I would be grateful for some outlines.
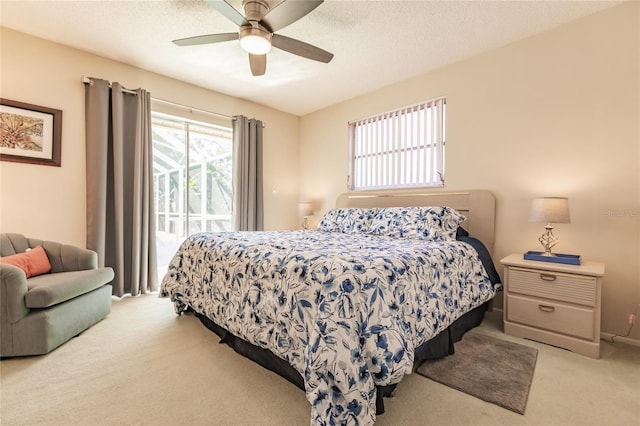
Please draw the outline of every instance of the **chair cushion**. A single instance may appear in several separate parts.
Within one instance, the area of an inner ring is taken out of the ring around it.
[[[107,267],[97,269],[56,273],[37,276],[27,280],[28,291],[25,297],[25,303],[28,308],[45,308],[71,299],[83,294],[87,293],[108,283],[113,279],[114,275],[112,268]]]

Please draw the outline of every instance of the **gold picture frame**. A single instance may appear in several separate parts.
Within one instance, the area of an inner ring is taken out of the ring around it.
[[[0,161],[5,161],[54,166],[61,167],[61,137],[62,115],[61,110],[0,98]]]

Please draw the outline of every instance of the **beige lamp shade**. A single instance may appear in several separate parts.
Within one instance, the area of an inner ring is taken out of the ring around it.
[[[299,205],[299,209],[300,215],[304,217],[313,215],[313,209],[312,202],[300,202]]]
[[[529,218],[529,222],[560,223],[570,223],[570,218],[568,198],[564,197],[544,197],[540,198],[535,198],[532,203]]]

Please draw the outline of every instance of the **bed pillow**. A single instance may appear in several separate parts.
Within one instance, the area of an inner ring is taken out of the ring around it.
[[[47,273],[51,271],[51,265],[44,249],[40,246],[36,246],[36,247],[25,252],[12,255],[0,258],[0,263],[9,264],[20,268],[25,271],[27,278]]]
[[[458,239],[460,237],[469,237],[469,234],[467,230],[461,226],[460,225],[457,229],[456,234],[456,239]]]
[[[476,250],[488,276],[497,291],[502,289],[501,279],[498,273],[488,250],[484,244],[479,240],[473,237],[461,235],[457,235],[456,239],[469,244]]]
[[[426,239],[436,241],[455,240],[458,226],[467,218],[456,210],[445,206],[431,206],[429,207],[394,207],[381,209],[375,217],[371,227],[371,234],[395,237],[421,239]]]
[[[373,220],[379,209],[375,208],[338,208],[331,210],[324,215],[317,227],[318,230],[329,232],[356,233],[364,233],[369,232]]]

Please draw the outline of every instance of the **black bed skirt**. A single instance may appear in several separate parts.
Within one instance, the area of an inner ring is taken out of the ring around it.
[[[303,377],[287,362],[265,349],[256,346],[234,335],[205,316],[198,313],[194,313],[202,323],[221,338],[220,343],[226,343],[238,353],[250,359],[286,379],[304,391],[305,389]],[[440,358],[454,353],[454,343],[460,340],[465,333],[481,323],[488,308],[490,302],[486,302],[462,316],[443,331],[428,341],[419,346],[415,352],[415,369],[425,360]],[[384,397],[390,397],[398,384],[383,386],[377,386],[376,415],[384,414]]]

